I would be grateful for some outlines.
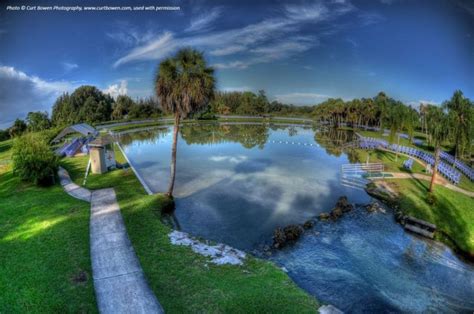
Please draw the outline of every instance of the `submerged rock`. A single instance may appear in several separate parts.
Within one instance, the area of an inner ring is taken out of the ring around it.
[[[275,229],[273,237],[273,245],[275,248],[279,248],[283,247],[286,243],[286,237],[284,232],[282,228],[279,227]]]
[[[354,209],[354,207],[350,202],[349,204],[348,200],[346,196],[341,196],[336,203],[334,208],[332,209],[330,213],[330,217],[334,220],[336,220],[341,217],[344,213],[348,212]]]
[[[313,227],[314,226],[314,222],[313,220],[309,220],[307,221],[303,224],[303,228],[305,229],[309,229]]]
[[[304,228],[302,226],[298,225],[289,225],[283,228],[283,229],[279,227],[275,229],[273,237],[273,247],[278,249],[283,247],[289,242],[293,242],[297,240],[304,232]]]
[[[330,217],[330,215],[331,214],[327,213],[324,212],[320,214],[319,217],[320,220],[328,220]]]
[[[286,227],[285,226],[284,231],[287,241],[294,241],[298,239],[304,232],[304,228],[299,225],[290,225]]]
[[[344,212],[348,212],[354,209],[354,206],[350,203],[349,202],[347,197],[345,196],[341,196],[338,200],[335,206],[337,208],[341,209],[343,213]]]
[[[380,203],[376,201],[372,202],[371,203],[364,206],[367,211],[371,213],[375,212],[379,212],[386,213],[386,211]]]
[[[341,208],[336,207],[332,209],[331,214],[331,218],[335,220],[339,218],[343,215],[343,212]]]

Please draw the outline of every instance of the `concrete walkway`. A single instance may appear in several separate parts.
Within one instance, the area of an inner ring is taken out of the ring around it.
[[[90,229],[90,246],[92,269],[92,274],[99,312],[104,314],[113,313],[165,313],[147,282],[144,274],[127,234],[114,189],[110,188],[98,190],[92,192],[73,183],[65,169],[60,168],[58,172],[64,190],[73,197],[87,201],[91,203]]]
[[[90,239],[91,245],[91,255],[94,283],[100,313],[163,313],[163,310],[147,283],[141,267],[128,237],[114,190],[112,188],[93,191],[91,201]]]
[[[59,166],[58,174],[60,181],[60,183],[66,192],[67,193],[71,196],[77,199],[84,200],[82,201],[90,202],[91,197],[91,193],[89,190],[85,189],[74,183],[72,181],[68,173],[64,168],[60,167]]]

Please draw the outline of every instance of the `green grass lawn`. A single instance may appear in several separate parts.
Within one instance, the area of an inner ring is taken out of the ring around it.
[[[401,180],[393,181],[400,192],[400,207],[406,214],[428,221],[437,225],[438,229],[448,236],[458,247],[474,256],[474,199],[440,186],[436,186],[435,191],[437,202],[434,206],[430,205],[426,202],[426,198],[429,182],[415,179],[416,180]]]
[[[244,266],[218,266],[209,262],[207,258],[194,253],[187,247],[171,245],[167,234],[172,230],[160,221],[160,211],[162,196],[147,195],[130,168],[126,170],[116,170],[103,175],[90,175],[87,182],[87,187],[93,189],[108,187],[115,188],[128,233],[152,288],[166,311],[170,313],[195,312],[235,312],[244,313],[267,312],[290,313],[315,312],[318,305],[317,301],[295,285],[287,275],[272,263],[258,259],[249,256]],[[65,159],[63,163],[77,181],[82,181],[87,158]],[[119,162],[123,161],[123,155],[116,149],[116,155]]]
[[[92,280],[89,250],[89,204],[67,196],[59,185],[46,188],[41,188],[21,182],[12,173],[10,163],[0,167],[0,313],[20,313],[33,312],[37,313],[66,312],[97,312]],[[0,142],[0,160],[9,160],[11,141]]]
[[[416,162],[414,162],[411,171],[403,167],[403,162],[409,158],[409,157],[399,154],[397,159],[396,153],[393,153],[381,150],[367,150],[357,149],[358,158],[360,162],[367,162],[367,156],[369,156],[369,162],[372,163],[380,163],[380,162],[384,164],[384,171],[389,172],[400,172],[417,173],[421,173],[426,174],[423,166]]]

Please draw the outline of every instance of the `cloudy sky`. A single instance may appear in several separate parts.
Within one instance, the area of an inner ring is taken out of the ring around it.
[[[439,103],[450,97],[455,89],[461,89],[469,98],[474,98],[474,5],[472,1],[349,0],[307,1],[169,1],[165,3],[178,6],[181,10],[152,12],[136,11],[67,12],[7,11],[7,5],[28,5],[28,1],[2,1],[0,9],[0,128],[8,126],[17,116],[23,118],[29,110],[49,110],[56,96],[84,84],[92,84],[113,95],[127,94],[133,97],[153,95],[153,77],[159,62],[182,47],[191,46],[203,51],[208,60],[215,68],[220,91],[265,89],[270,98],[293,104],[314,104],[331,97],[350,99],[356,97],[372,97],[381,89],[391,96],[413,104],[423,101]],[[109,5],[165,5],[159,1],[109,1]],[[50,5],[74,5],[78,2],[55,0]],[[82,5],[100,6],[102,1],[82,1]],[[41,1],[41,5],[48,5],[47,1]]]

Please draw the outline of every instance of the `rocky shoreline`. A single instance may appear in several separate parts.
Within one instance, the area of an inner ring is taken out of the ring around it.
[[[302,224],[293,224],[282,227],[277,227],[274,231],[272,239],[272,246],[264,245],[263,250],[267,256],[271,255],[272,249],[281,249],[289,245],[293,244],[304,234],[306,230],[313,228],[317,221],[328,221],[326,220],[336,221],[345,215],[343,214],[350,212],[356,208],[356,206],[348,201],[347,196],[340,196],[333,209],[329,212],[325,212],[318,215]],[[358,207],[364,208],[370,213],[378,211],[385,213],[385,211],[381,205],[375,201]]]

